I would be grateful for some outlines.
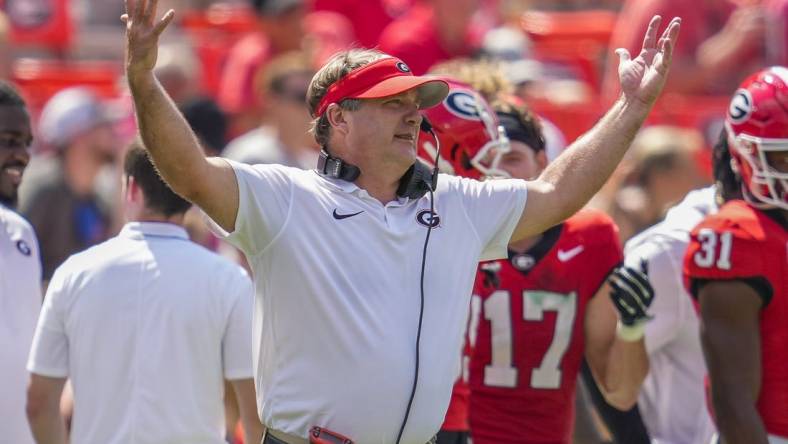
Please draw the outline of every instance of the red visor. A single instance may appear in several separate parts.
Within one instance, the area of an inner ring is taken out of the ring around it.
[[[438,104],[447,96],[449,88],[444,80],[435,77],[423,76],[414,76],[407,65],[399,59],[388,57],[355,69],[331,85],[322,99],[314,113],[314,117],[322,116],[330,104],[340,102],[345,99],[370,99],[387,97],[395,95],[417,88],[421,109],[429,108]]]

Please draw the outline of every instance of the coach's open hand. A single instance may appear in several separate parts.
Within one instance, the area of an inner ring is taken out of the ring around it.
[[[630,101],[638,101],[650,107],[656,100],[664,86],[671,61],[673,50],[679,34],[681,19],[677,17],[672,20],[659,39],[657,41],[657,33],[662,20],[660,16],[654,16],[650,23],[643,41],[643,46],[638,56],[632,60],[628,51],[622,47],[616,50],[620,58],[618,70],[622,92],[625,98]]]
[[[174,18],[174,10],[169,10],[159,21],[155,23],[158,0],[125,0],[126,13],[120,18],[126,25],[126,71],[130,81],[135,75],[151,73],[156,64],[157,57],[159,36]]]

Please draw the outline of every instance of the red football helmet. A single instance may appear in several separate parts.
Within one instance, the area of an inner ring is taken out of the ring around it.
[[[477,179],[488,177],[510,177],[506,172],[498,168],[501,156],[509,150],[509,142],[503,130],[498,124],[496,114],[486,100],[468,85],[446,78],[450,88],[448,95],[441,103],[422,112],[432,126],[439,143],[440,149],[439,170],[444,173]],[[433,135],[421,130],[418,142],[418,156],[430,165],[435,165],[437,149]]]
[[[733,160],[733,167],[741,177],[743,184],[743,195],[747,201],[764,208],[777,208],[788,209],[788,171],[784,166],[786,161],[784,156],[788,156],[788,68],[777,66],[759,71],[745,80],[732,98],[726,119],[730,150]],[[772,164],[775,160],[775,156],[780,156],[781,161],[777,168]]]

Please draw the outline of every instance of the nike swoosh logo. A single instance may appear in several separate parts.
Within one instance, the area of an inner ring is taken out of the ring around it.
[[[579,254],[584,250],[584,245],[579,245],[569,250],[558,250],[557,255],[558,259],[562,262],[566,262],[570,260]]]
[[[340,220],[348,218],[355,216],[364,212],[363,210],[356,213],[342,214],[336,213],[338,212],[335,208],[333,212],[333,216],[336,220]]]

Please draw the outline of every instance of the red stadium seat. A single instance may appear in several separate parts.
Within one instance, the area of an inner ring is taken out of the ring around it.
[[[218,92],[222,69],[228,49],[243,36],[254,30],[256,26],[254,13],[247,7],[218,3],[203,11],[186,11],[182,16],[180,24],[191,40],[201,64],[201,78],[203,91],[214,97]]]
[[[204,32],[219,33],[225,35],[239,35],[254,30],[255,24],[255,17],[253,11],[248,7],[231,4],[219,3],[215,3],[205,10],[186,11],[181,16],[180,25],[186,30],[190,32]]]
[[[41,0],[34,2],[23,0],[0,0],[0,7],[8,16],[11,26],[11,40],[14,44],[34,46],[47,49],[58,54],[63,54],[71,45],[74,34],[74,27],[69,6],[70,0]]]
[[[99,61],[71,61],[67,62],[50,60],[20,59],[14,63],[12,74],[12,81],[19,86],[29,105],[34,112],[41,109],[48,99],[60,90],[74,86],[85,86],[91,88],[100,96],[110,98],[119,96],[120,91],[119,84],[122,74],[122,66],[118,63]]]
[[[594,101],[587,103],[557,104],[548,100],[534,100],[527,102],[537,114],[549,120],[559,128],[569,144],[581,135],[590,129],[603,114],[605,110],[602,107],[601,103]]]
[[[535,55],[538,60],[566,65],[576,73],[579,79],[588,83],[595,92],[600,90],[602,68],[617,16],[615,12],[600,10],[588,10],[586,11],[558,12],[537,11],[524,13],[521,19],[522,29],[533,42]]]

